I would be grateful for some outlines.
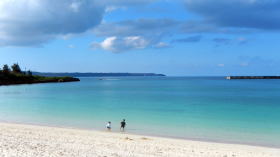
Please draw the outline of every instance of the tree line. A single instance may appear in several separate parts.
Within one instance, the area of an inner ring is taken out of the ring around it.
[[[32,72],[30,70],[26,71],[22,71],[19,65],[17,64],[19,63],[14,63],[16,64],[13,64],[10,68],[7,64],[3,65],[2,70],[0,67],[0,76],[3,75],[1,76],[16,75],[21,75],[32,76]]]

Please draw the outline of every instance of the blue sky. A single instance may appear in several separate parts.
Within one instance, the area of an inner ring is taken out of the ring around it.
[[[102,0],[51,0],[0,0],[0,64],[11,64],[17,62],[24,68],[44,72],[149,72],[162,73],[173,76],[259,75],[280,75],[280,42],[280,2],[276,0]]]

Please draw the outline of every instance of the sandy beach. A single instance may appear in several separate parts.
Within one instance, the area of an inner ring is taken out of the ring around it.
[[[124,133],[116,133],[87,130],[71,129],[50,127],[18,124],[0,123],[0,156],[4,157],[81,157],[141,157],[145,156],[152,157],[230,157],[280,157],[280,149],[241,145],[233,144],[226,144],[194,141],[173,139],[128,134]]]

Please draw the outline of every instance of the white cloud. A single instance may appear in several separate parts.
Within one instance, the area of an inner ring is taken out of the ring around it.
[[[143,49],[149,47],[151,43],[150,42],[150,41],[140,36],[131,36],[119,38],[120,37],[112,36],[114,37],[109,37],[107,38],[103,41],[99,43],[96,43],[96,42],[92,44],[92,48],[99,48],[116,53],[132,50],[139,49]]]
[[[158,48],[164,48],[171,47],[167,43],[160,41],[165,37],[172,35],[176,32],[179,22],[171,19],[141,19],[121,21],[112,23],[107,23],[105,22],[96,27],[93,31],[96,36],[107,38],[101,43],[97,45],[105,50],[109,51],[116,52],[126,51],[134,49],[140,49],[149,47]],[[109,43],[112,44],[120,44],[117,46],[111,46],[109,49],[108,46],[104,46]],[[94,45],[96,48],[96,42]],[[103,46],[102,45],[103,42]]]
[[[167,48],[171,46],[167,43],[163,42],[160,42],[158,43],[153,47],[158,48]]]
[[[15,45],[22,46],[37,45],[45,42],[52,39],[56,38],[57,36],[84,32],[89,29],[99,24],[103,16],[104,11],[104,7],[98,4],[96,0],[26,0],[0,0],[0,45]]]
[[[77,34],[82,33],[99,25],[107,8],[111,8],[141,5],[147,4],[153,2],[154,0],[89,0],[0,0],[0,46],[37,46],[58,37],[67,36],[70,34]]]

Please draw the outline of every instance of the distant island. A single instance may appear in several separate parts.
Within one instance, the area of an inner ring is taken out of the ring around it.
[[[22,71],[19,65],[17,64],[13,64],[11,67],[11,69],[8,65],[4,65],[2,69],[0,69],[0,85],[6,85],[25,84],[44,83],[66,82],[68,82],[81,81],[77,78],[69,77],[49,77],[37,75],[33,74],[30,70],[28,71]]]
[[[77,73],[45,73],[37,72],[33,72],[35,76],[36,75],[37,75],[49,77],[59,77],[57,76],[64,77],[119,77],[136,76],[154,76],[152,77],[161,76],[167,76],[163,74],[147,73]]]
[[[280,79],[280,76],[229,76],[225,78],[228,79],[230,80],[231,79]]]

